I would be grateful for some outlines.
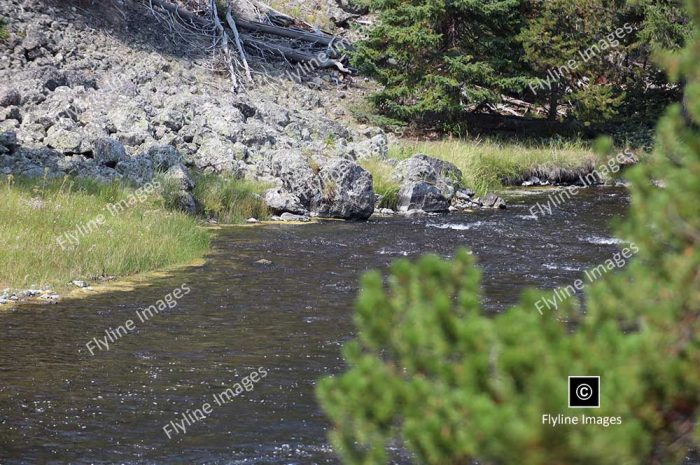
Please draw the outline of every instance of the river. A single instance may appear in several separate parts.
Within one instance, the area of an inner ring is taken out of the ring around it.
[[[378,218],[365,223],[329,221],[312,224],[225,228],[217,235],[212,253],[204,266],[179,271],[135,291],[104,294],[81,300],[66,300],[54,305],[26,305],[16,310],[0,310],[0,461],[1,465],[50,463],[99,464],[314,464],[338,463],[326,441],[327,424],[314,399],[314,384],[320,376],[341,371],[340,346],[353,335],[352,314],[359,274],[368,269],[385,269],[393,259],[435,253],[449,258],[460,245],[472,249],[484,272],[485,307],[497,313],[516,301],[525,287],[551,288],[572,283],[587,268],[601,263],[620,248],[610,232],[609,221],[623,216],[629,202],[626,190],[611,188],[585,189],[550,215],[536,219],[527,211],[537,200],[546,201],[544,195],[516,197],[507,210],[436,216]],[[142,322],[135,319],[136,311],[149,306],[183,284],[191,291],[179,299],[177,306]],[[220,406],[213,403],[213,397],[260,367],[268,373],[245,393]],[[200,408],[206,401],[213,405],[209,415],[168,438],[162,428],[184,412]],[[110,343],[109,350],[94,348],[91,356],[85,343],[132,318],[136,329]],[[272,264],[255,263],[263,258]]]

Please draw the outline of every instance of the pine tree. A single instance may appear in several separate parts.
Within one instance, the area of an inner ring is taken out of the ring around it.
[[[566,108],[567,116],[585,122],[599,122],[619,118],[656,119],[663,108],[679,94],[650,58],[659,49],[676,49],[682,46],[689,32],[687,13],[679,0],[612,0],[461,0],[448,2],[437,0],[362,0],[378,14],[377,25],[370,30],[367,39],[359,43],[353,60],[355,66],[381,83],[384,88],[371,97],[377,111],[394,119],[447,128],[458,126],[465,111],[481,111],[486,105],[500,102],[503,96],[513,97],[548,108],[550,119],[557,119],[559,109]]]
[[[618,233],[639,251],[622,271],[607,274],[586,289],[586,307],[569,298],[557,314],[536,312],[536,301],[548,294],[529,290],[518,305],[494,317],[482,310],[478,270],[471,255],[462,249],[451,262],[428,255],[414,264],[402,260],[393,265],[386,283],[376,271],[364,276],[357,304],[357,338],[344,346],[343,354],[348,366],[344,375],[322,379],[317,390],[321,404],[335,426],[330,437],[345,464],[388,464],[390,447],[407,447],[421,464],[512,463],[527,465],[575,464],[582,465],[664,465],[679,463],[686,451],[700,442],[700,429],[696,426],[700,409],[700,205],[700,75],[700,0],[694,0],[689,8],[695,21],[692,40],[684,50],[664,58],[665,67],[676,82],[685,81],[685,103],[671,106],[658,126],[657,149],[653,159],[630,171],[632,206]],[[623,424],[608,426],[562,426],[554,428],[542,422],[542,414],[573,414],[567,407],[567,376],[580,374],[601,375],[601,406],[594,415],[620,417]]]
[[[365,4],[380,14],[378,24],[369,33],[369,37],[358,45],[353,61],[354,65],[383,84],[385,88],[372,97],[373,102],[383,114],[399,120],[446,123],[454,122],[467,107],[498,101],[502,91],[523,89],[527,81],[522,72],[520,48],[514,40],[521,26],[521,10],[526,0],[462,0],[446,2],[442,0],[363,0]]]

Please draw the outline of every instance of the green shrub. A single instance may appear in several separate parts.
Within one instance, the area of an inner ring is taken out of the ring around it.
[[[697,24],[700,19],[700,1],[695,0],[691,7],[695,18],[694,41],[684,52],[666,60],[673,79],[685,79],[685,107],[673,105],[659,125],[656,157],[630,172],[632,203],[629,215],[618,231],[639,252],[622,271],[609,273],[585,288],[585,307],[575,299],[564,300],[557,313],[538,314],[537,302],[553,293],[528,291],[518,305],[493,317],[481,309],[480,274],[471,255],[462,249],[451,262],[430,255],[413,264],[405,260],[395,263],[386,282],[377,271],[364,276],[356,311],[357,338],[345,345],[343,352],[348,368],[343,375],[323,379],[317,388],[321,404],[334,425],[330,438],[346,464],[389,464],[389,448],[408,447],[417,463],[438,465],[471,463],[541,465],[562,464],[593,465],[663,465],[680,463],[684,455],[700,441],[697,423],[700,406],[700,202],[700,41]],[[571,375],[601,375],[601,408],[586,415],[620,417],[623,424],[607,426],[577,425],[553,427],[541,421],[544,414],[580,416],[581,411],[567,409],[567,377]],[[667,186],[659,189],[655,180],[662,180]]]

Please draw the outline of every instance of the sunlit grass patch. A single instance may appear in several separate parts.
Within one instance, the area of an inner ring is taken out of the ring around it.
[[[204,254],[209,244],[209,233],[197,225],[197,219],[186,214],[165,209],[159,193],[145,196],[135,188],[119,183],[102,184],[94,181],[62,180],[17,180],[11,177],[0,180],[0,283],[11,288],[23,288],[47,286],[59,288],[76,279],[92,280],[107,276],[123,276],[190,262]],[[130,205],[122,210],[109,207],[115,204]]]
[[[382,199],[378,207],[396,209],[398,201],[398,195],[400,188],[400,183],[392,179],[393,167],[387,163],[375,158],[360,161],[361,166],[372,174],[374,192],[382,197]]]
[[[415,142],[406,141],[390,150],[390,157],[398,159],[406,159],[417,153],[423,153],[455,164],[463,172],[463,181],[465,185],[480,192],[503,187],[503,180],[516,178],[538,167],[553,167],[571,169],[588,166],[597,159],[592,149],[582,142],[554,141],[539,144],[506,142],[491,140],[473,140],[447,139],[439,141]]]
[[[269,186],[263,183],[232,177],[203,174],[195,176],[196,186],[194,190],[194,195],[199,204],[200,211],[205,217],[215,219],[221,223],[231,224],[244,222],[249,218],[263,219],[270,216],[262,195]]]

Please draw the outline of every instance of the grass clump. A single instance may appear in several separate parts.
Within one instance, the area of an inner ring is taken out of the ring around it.
[[[194,176],[196,186],[193,192],[194,196],[197,201],[200,213],[209,219],[214,219],[221,223],[231,224],[244,222],[249,218],[263,219],[269,216],[269,211],[261,195],[268,186],[263,183],[233,177],[208,174],[200,174]]]
[[[360,165],[365,169],[371,173],[373,180],[373,184],[374,192],[382,197],[378,207],[385,208],[396,209],[399,197],[400,183],[392,178],[393,171],[393,167],[384,161],[375,158],[371,158],[360,161]]]
[[[8,22],[4,18],[0,18],[0,42],[2,42],[6,41],[9,37]]]
[[[8,287],[16,289],[46,286],[59,289],[76,279],[92,280],[108,276],[124,276],[187,263],[202,256],[209,246],[209,233],[198,226],[196,219],[183,213],[166,210],[158,191],[148,192],[116,182],[107,184],[84,180],[58,179],[23,180],[10,177],[0,179],[0,217],[4,218],[0,225],[0,288]]]
[[[421,153],[453,163],[463,172],[463,184],[481,193],[491,190],[502,188],[504,180],[517,178],[538,167],[553,167],[571,169],[588,166],[597,159],[595,153],[583,143],[557,140],[539,144],[504,142],[493,140],[482,140],[474,141],[459,139],[448,139],[440,141],[406,142],[390,150],[389,156],[400,160],[408,158],[417,153]]]

